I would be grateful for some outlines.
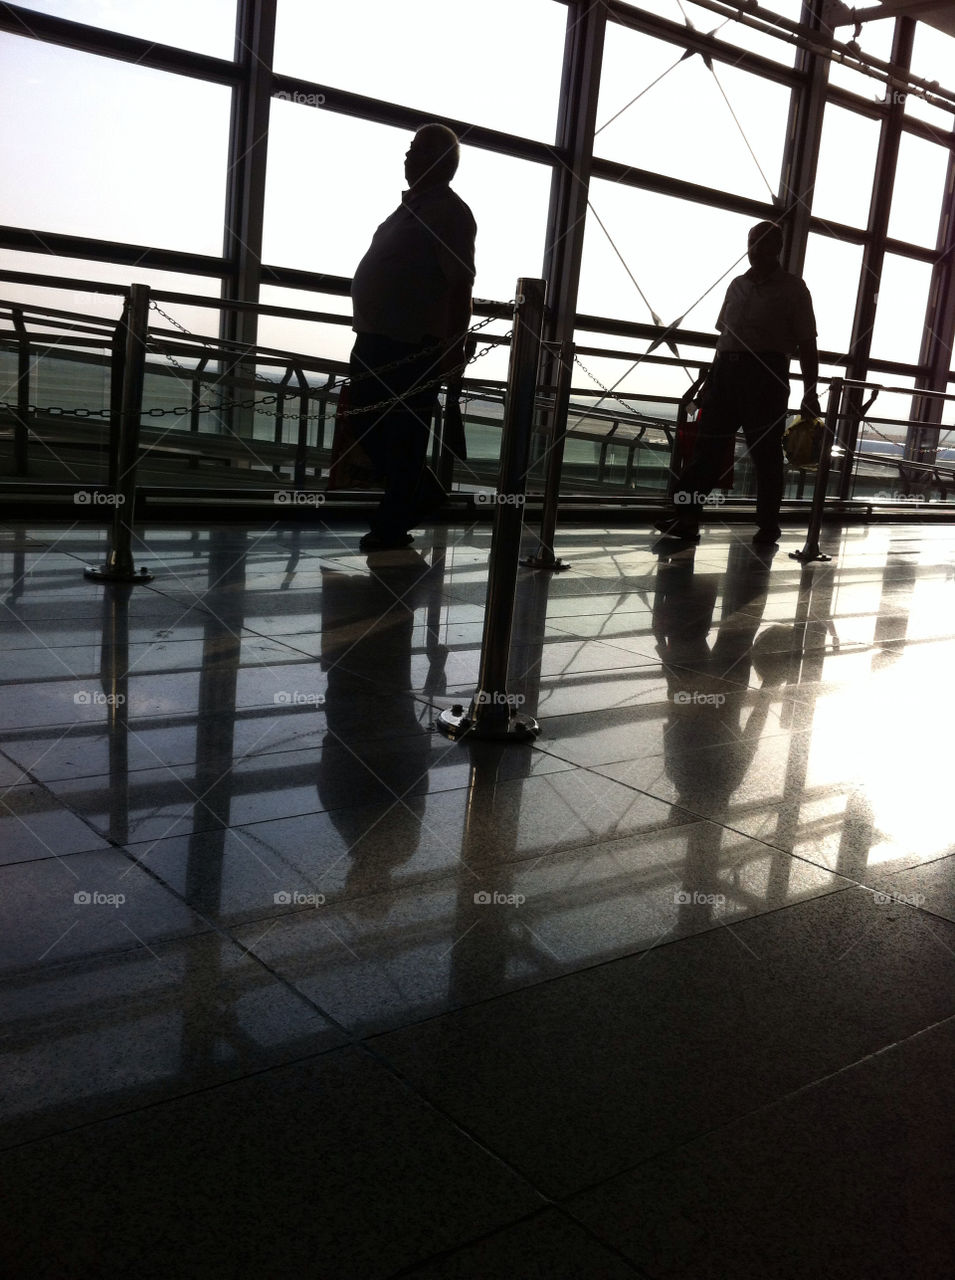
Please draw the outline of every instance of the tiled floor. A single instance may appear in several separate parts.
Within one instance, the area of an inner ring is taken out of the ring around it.
[[[567,528],[559,539],[568,574],[520,573],[507,692],[542,724],[534,744],[450,741],[432,729],[436,713],[476,692],[490,526],[431,529],[413,551],[361,556],[354,530],[149,529],[136,560],[156,573],[152,585],[105,589],[83,580],[81,566],[104,559],[104,535],[88,528],[0,528],[0,1010],[3,1274],[12,1277],[356,1277],[642,1277],[646,1280],[933,1280],[954,1274],[955,1038],[955,530],[942,526],[860,526],[823,533],[834,560],[803,568],[787,556],[803,539],[788,532],[775,555],[749,547],[747,528],[709,530],[698,548],[654,549],[644,528]]]

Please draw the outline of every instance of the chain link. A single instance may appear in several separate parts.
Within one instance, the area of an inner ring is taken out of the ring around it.
[[[597,386],[606,396],[615,400],[637,418],[648,419],[648,414],[634,408],[629,402],[605,386],[583,363],[575,353],[574,361],[580,368]]]

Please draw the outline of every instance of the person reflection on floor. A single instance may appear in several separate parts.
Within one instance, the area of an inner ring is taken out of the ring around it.
[[[346,897],[362,896],[361,910],[373,913],[387,910],[393,871],[410,860],[418,848],[425,809],[431,753],[431,732],[422,720],[427,708],[412,693],[411,656],[415,610],[427,604],[440,574],[414,551],[379,553],[368,558],[369,573],[356,574],[323,568],[321,604],[322,645],[321,663],[327,677],[324,707],[327,727],[317,779],[319,800],[342,838],[342,852],[351,859],[345,887]]]
[[[653,628],[668,687],[668,713],[664,736],[664,767],[677,792],[676,803],[694,814],[719,822],[726,816],[730,798],[743,781],[753,761],[768,716],[769,698],[749,691],[753,646],[766,604],[772,553],[740,543],[731,546],[724,581],[716,573],[696,573],[692,551],[660,563],[653,606]],[[712,919],[726,885],[720,878],[720,832],[714,825],[701,824],[689,834],[683,888],[677,899],[681,924],[704,925]],[[717,634],[711,646],[709,636],[721,586],[722,605]]]

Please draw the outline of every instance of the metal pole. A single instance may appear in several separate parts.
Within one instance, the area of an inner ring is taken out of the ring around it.
[[[453,738],[475,733],[478,737],[512,741],[526,740],[540,731],[535,719],[517,713],[517,699],[507,695],[506,685],[522,526],[522,519],[540,355],[546,285],[541,279],[518,280],[503,429],[500,475],[495,507],[478,688],[466,713],[460,704],[438,716],[438,727]]]
[[[26,476],[28,472],[28,458],[30,367],[30,339],[24,323],[22,309],[14,307],[11,314],[18,341],[17,409],[15,414],[14,441],[15,475]]]
[[[136,479],[148,328],[149,288],[144,285],[131,285],[129,306],[120,322],[125,328],[123,379],[119,428],[110,468],[115,467],[116,480],[110,495],[113,511],[109,550],[105,565],[86,567],[83,575],[94,581],[143,583],[151,581],[154,576],[145,569],[135,570],[132,552],[132,529],[135,513]]]
[[[816,474],[809,528],[805,544],[801,551],[790,553],[790,557],[804,562],[819,561],[829,561],[832,557],[821,552],[819,546],[819,536],[829,477],[831,453],[836,436],[843,398],[844,380],[836,377],[830,384],[821,454]]]
[[[558,370],[552,419],[552,427],[547,463],[539,548],[536,554],[521,562],[528,567],[561,571],[570,567],[568,563],[555,557],[553,547],[557,519],[559,492],[567,425],[575,345],[568,341],[560,345]]]

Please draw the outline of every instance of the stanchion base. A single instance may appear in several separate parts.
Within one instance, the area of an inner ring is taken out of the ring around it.
[[[826,562],[831,561],[832,557],[821,552],[817,546],[814,548],[804,548],[800,551],[790,552],[788,557],[805,563],[817,561]]]
[[[83,570],[85,579],[97,582],[144,584],[152,581],[154,575],[144,568],[126,573],[111,569],[106,565],[101,566],[88,566]]]
[[[457,705],[440,713],[436,722],[436,728],[452,739],[459,739],[468,736],[486,740],[509,742],[528,742],[540,733],[540,727],[536,719],[522,713],[516,713],[509,716],[506,724],[491,727],[486,723],[482,725],[471,721],[467,710]]]
[[[556,572],[561,572],[570,569],[570,563],[556,558],[551,560],[545,559],[539,556],[529,556],[520,560],[519,563],[523,566],[535,569],[546,570],[550,570]]]

